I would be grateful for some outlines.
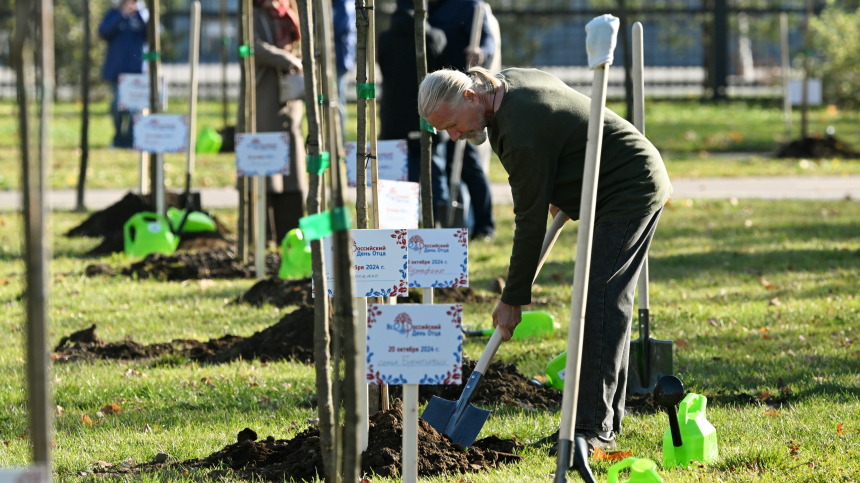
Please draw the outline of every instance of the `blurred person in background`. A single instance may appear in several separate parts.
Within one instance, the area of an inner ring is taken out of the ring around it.
[[[406,139],[408,150],[408,181],[420,182],[420,140],[421,136],[420,121],[417,111],[418,87],[415,48],[415,26],[413,4],[412,0],[398,0],[397,9],[391,17],[390,28],[379,36],[377,55],[383,81],[379,112],[381,125],[379,139],[384,140]],[[434,135],[432,141],[431,179],[434,210],[434,220],[438,220],[448,204],[448,190],[445,171],[445,144],[438,135]],[[441,67],[441,56],[446,44],[445,33],[440,29],[434,28],[425,22],[425,33],[428,70],[432,71]]]
[[[298,13],[292,0],[254,0],[253,15],[254,27],[254,52],[256,92],[256,131],[260,133],[269,132],[288,132],[290,145],[290,174],[285,176],[279,175],[267,177],[267,205],[271,211],[276,231],[275,238],[279,243],[290,229],[298,227],[298,219],[303,216],[307,184],[305,169],[305,144],[301,129],[304,111],[302,98],[281,102],[281,76],[303,72],[299,48],[293,45],[301,39]],[[244,96],[239,96],[237,132],[244,132]],[[271,223],[267,223],[268,239],[272,238]]]
[[[337,82],[341,123],[341,132],[345,141],[346,137],[346,107],[347,101],[346,97],[348,82],[348,75],[355,65],[357,37],[356,24],[356,14],[354,0],[333,0],[332,4],[334,31],[334,42],[336,58]]]
[[[429,0],[428,11],[428,21],[431,26],[442,30],[445,34],[447,43],[442,54],[441,66],[427,71],[432,72],[442,67],[455,69],[465,73],[471,66],[482,66],[485,60],[493,56],[496,48],[487,14],[485,10],[478,47],[473,51],[469,49],[474,11],[481,3],[477,0]],[[478,240],[493,237],[495,229],[489,180],[481,165],[477,148],[468,142],[465,146],[461,176],[462,183],[466,185],[470,196],[474,219],[474,224],[470,230],[470,238]],[[447,144],[447,176],[451,176],[456,142],[449,140]],[[451,198],[456,199],[457,193],[450,193]]]
[[[112,7],[105,15],[99,26],[99,36],[108,43],[105,61],[102,71],[102,78],[111,85],[113,97],[110,107],[115,129],[112,146],[119,148],[131,148],[133,144],[133,127],[130,113],[118,111],[118,79],[120,74],[139,74],[143,72],[143,53],[147,38],[146,23],[150,15],[143,2],[135,0],[113,0]]]

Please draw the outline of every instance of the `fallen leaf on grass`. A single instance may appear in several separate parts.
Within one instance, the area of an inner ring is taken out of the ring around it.
[[[761,284],[765,289],[769,290],[773,290],[776,288],[773,284],[768,281],[763,277],[760,277],[759,280]]]
[[[201,380],[202,384],[203,383],[211,386],[214,385],[213,381],[211,377],[205,377],[201,378]]]
[[[531,405],[514,399],[506,398],[502,398],[501,402],[506,405],[510,407],[517,407],[526,411],[532,411],[530,412],[537,411],[535,407]]]
[[[800,449],[799,445],[794,442],[794,440],[790,440],[788,444],[790,452],[790,456],[794,457],[798,454]]]
[[[760,401],[764,401],[770,397],[772,395],[768,392],[764,392],[758,396],[758,398]]]
[[[91,418],[88,415],[84,414],[80,416],[80,420],[84,425],[88,427],[93,427],[94,423]]]
[[[689,343],[685,340],[683,339],[677,339],[675,342],[676,346],[680,349],[685,349],[689,347]]]
[[[780,306],[781,304],[778,298],[779,297],[775,297],[769,301],[768,304],[770,306]]]
[[[837,435],[843,435],[843,423],[838,423],[837,426]]]
[[[8,285],[8,283],[9,283],[7,279],[3,278],[4,279],[0,279],[0,284],[4,285]]]
[[[152,431],[152,430],[151,426],[147,423],[146,422],[143,431],[145,433],[151,433]]]
[[[714,318],[712,318],[707,319],[707,320],[710,325],[714,327],[720,327],[722,324]]]
[[[603,452],[600,448],[595,448],[592,455],[592,459],[598,461],[602,460],[607,461],[611,461],[615,462],[620,461],[632,456],[632,452],[618,451]]]
[[[775,417],[780,415],[779,411],[773,409],[769,409],[765,411],[764,414],[766,416]]]
[[[474,483],[473,481],[469,480],[462,479],[458,479],[456,483]],[[370,483],[369,480],[362,480],[362,483],[365,481],[366,481],[369,483]]]
[[[9,446],[11,443],[11,441],[9,440],[4,440],[3,443],[5,446]]]
[[[62,406],[58,405],[56,407],[56,416],[59,417],[63,416],[64,412],[64,408]]]
[[[116,403],[113,403],[109,404],[105,404],[101,410],[101,412],[105,413],[106,414],[119,414],[122,410],[120,406]]]
[[[98,466],[102,468],[109,468],[113,466],[112,464],[102,460],[97,461],[93,462],[91,466]]]

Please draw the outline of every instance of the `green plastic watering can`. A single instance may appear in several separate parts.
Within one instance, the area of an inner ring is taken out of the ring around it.
[[[515,329],[511,340],[517,341],[532,338],[540,338],[554,333],[556,329],[555,321],[553,316],[543,311],[532,311],[522,313],[522,319]],[[467,336],[474,337],[490,337],[496,328],[488,328],[474,331],[463,331]]]
[[[182,229],[182,233],[201,232],[213,232],[217,231],[217,226],[215,222],[211,217],[204,213],[199,211],[192,211],[188,216]],[[171,227],[174,232],[178,230],[187,210],[180,210],[174,207],[169,207],[167,211],[167,218],[169,219]]]
[[[311,248],[305,240],[301,229],[296,228],[289,231],[282,242],[282,253],[281,264],[278,274],[279,278],[287,280],[293,280],[307,278],[311,276],[312,272],[312,267]]]
[[[160,253],[169,255],[174,253],[180,241],[180,237],[174,234],[166,217],[152,212],[140,212],[129,218],[124,225],[124,252],[135,257],[144,257],[153,253]]]
[[[222,136],[215,130],[209,127],[203,127],[200,132],[196,144],[195,149],[196,153],[217,153],[219,152],[223,142]]]
[[[630,468],[630,479],[621,481],[620,483],[659,483],[663,481],[662,477],[656,472],[656,463],[649,459],[629,457],[610,467],[607,474],[607,483],[619,483],[618,478],[619,472],[626,468]]]
[[[674,445],[671,429],[667,430],[663,437],[663,466],[668,469],[677,466],[688,467],[691,461],[703,463],[714,463],[718,457],[718,448],[716,430],[712,424],[706,419],[706,411],[707,397],[689,392],[679,404],[678,421],[682,443],[679,447]]]

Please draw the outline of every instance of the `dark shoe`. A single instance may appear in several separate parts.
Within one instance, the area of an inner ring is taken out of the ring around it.
[[[580,431],[575,434],[584,437],[588,446],[588,451],[590,455],[595,448],[599,448],[603,451],[613,450],[617,447],[614,434],[609,438],[605,438],[592,431]],[[555,457],[557,453],[558,430],[557,432],[528,445],[531,447],[539,448],[551,444],[548,450],[549,456]]]

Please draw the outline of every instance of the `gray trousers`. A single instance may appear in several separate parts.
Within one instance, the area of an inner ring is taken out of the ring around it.
[[[587,297],[576,425],[577,430],[613,431],[617,434],[621,429],[621,422],[624,415],[630,337],[635,287],[657,225],[662,210],[642,218],[623,221],[599,222],[594,227],[590,272]]]

